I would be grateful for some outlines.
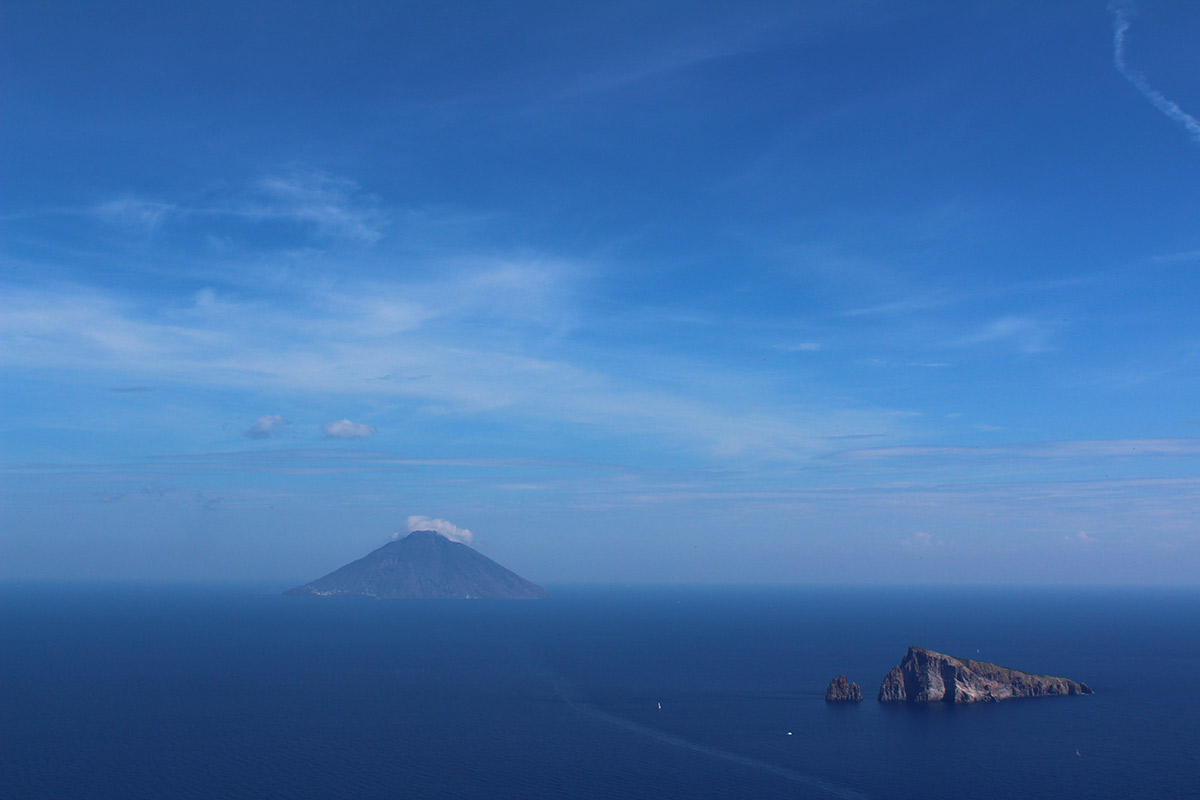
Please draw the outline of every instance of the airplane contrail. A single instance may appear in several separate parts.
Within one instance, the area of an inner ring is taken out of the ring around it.
[[[1136,7],[1127,0],[1115,0],[1108,6],[1114,17],[1114,32],[1113,36],[1114,64],[1119,73],[1124,77],[1160,112],[1184,126],[1195,143],[1200,145],[1200,120],[1185,111],[1175,102],[1168,98],[1150,84],[1142,73],[1129,67],[1126,59],[1125,46],[1126,34],[1136,13]]]

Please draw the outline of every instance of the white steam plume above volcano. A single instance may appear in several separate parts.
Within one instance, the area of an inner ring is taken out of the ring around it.
[[[461,528],[446,520],[418,515],[412,515],[407,518],[407,530],[411,532],[421,530],[427,530],[434,531],[452,540],[468,544],[472,543],[473,535],[469,529]]]

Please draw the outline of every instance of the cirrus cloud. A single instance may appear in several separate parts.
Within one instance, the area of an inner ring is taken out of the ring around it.
[[[373,435],[378,431],[374,427],[361,423],[353,422],[349,418],[325,423],[322,430],[327,438],[348,439],[355,439],[368,437]]]

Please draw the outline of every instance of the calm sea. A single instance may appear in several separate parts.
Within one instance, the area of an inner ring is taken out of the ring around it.
[[[872,798],[1200,798],[1200,593],[1160,591],[557,588],[552,600],[520,602],[400,602],[303,600],[250,589],[9,586],[0,589],[0,797],[7,798]],[[1088,682],[1097,694],[963,707],[884,707],[873,699],[880,680],[910,644]],[[868,700],[849,707],[823,702],[825,685],[840,672],[861,684]]]

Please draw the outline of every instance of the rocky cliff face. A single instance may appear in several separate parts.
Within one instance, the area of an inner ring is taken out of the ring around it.
[[[901,665],[892,668],[883,680],[878,695],[878,701],[883,702],[901,702],[909,700],[905,684],[905,675]]]
[[[1091,689],[1085,684],[1063,678],[1026,673],[985,662],[957,658],[914,646],[909,648],[902,662],[891,670],[883,681],[877,698],[882,702],[939,702],[958,703],[991,702],[1012,698],[1091,694]]]
[[[863,699],[860,688],[857,683],[850,683],[845,675],[839,675],[831,681],[825,696],[826,702],[857,702]]]

